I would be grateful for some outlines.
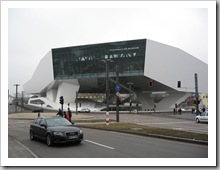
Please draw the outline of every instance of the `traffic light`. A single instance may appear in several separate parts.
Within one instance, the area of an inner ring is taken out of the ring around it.
[[[178,81],[177,86],[179,88],[181,88],[181,81]]]
[[[60,103],[59,101],[60,104],[64,104],[64,100],[62,95],[60,98]]]
[[[149,86],[152,87],[153,85],[153,80],[151,79],[149,79]]]

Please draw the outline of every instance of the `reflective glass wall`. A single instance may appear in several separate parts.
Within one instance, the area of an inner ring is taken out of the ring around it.
[[[144,75],[144,65],[146,45],[146,39],[140,39],[142,40],[137,40],[116,42],[99,44],[79,46],[62,48],[52,49],[54,78],[55,80],[64,79],[68,79],[100,77],[105,77],[106,65],[100,60],[106,59],[110,59],[115,62],[109,65],[110,76],[115,76],[115,65],[118,64],[120,69],[120,76],[129,76]]]

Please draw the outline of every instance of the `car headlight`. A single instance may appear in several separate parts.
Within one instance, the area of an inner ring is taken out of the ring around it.
[[[79,133],[82,134],[84,132],[80,129]]]
[[[55,135],[63,136],[63,133],[61,132],[54,132],[54,136]]]

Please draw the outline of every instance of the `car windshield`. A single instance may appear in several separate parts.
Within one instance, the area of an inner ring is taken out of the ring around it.
[[[202,111],[201,116],[205,116],[207,112],[203,112]],[[207,113],[207,115],[208,115],[208,114]]]
[[[67,126],[72,125],[68,120],[64,118],[61,118],[57,117],[59,118],[46,119],[47,123],[48,128],[49,127],[56,126]]]

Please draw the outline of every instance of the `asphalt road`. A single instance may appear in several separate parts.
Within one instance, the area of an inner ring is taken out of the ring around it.
[[[185,131],[190,132],[205,134],[208,134],[208,124],[206,123],[197,123],[193,120],[194,121],[188,120],[182,120],[180,121],[164,122],[158,122],[154,123],[156,122],[150,123],[138,123],[141,125],[151,126],[156,127],[169,129]]]
[[[59,144],[52,147],[48,147],[44,142],[40,141],[31,141],[29,138],[29,126],[30,120],[19,120],[9,119],[9,129],[8,131],[9,135],[24,145],[28,148],[40,158],[208,158],[208,146],[204,145],[195,144],[173,141],[160,139],[127,134],[99,130],[87,129],[83,129],[84,133],[84,141],[80,144],[72,144],[64,145]]]

